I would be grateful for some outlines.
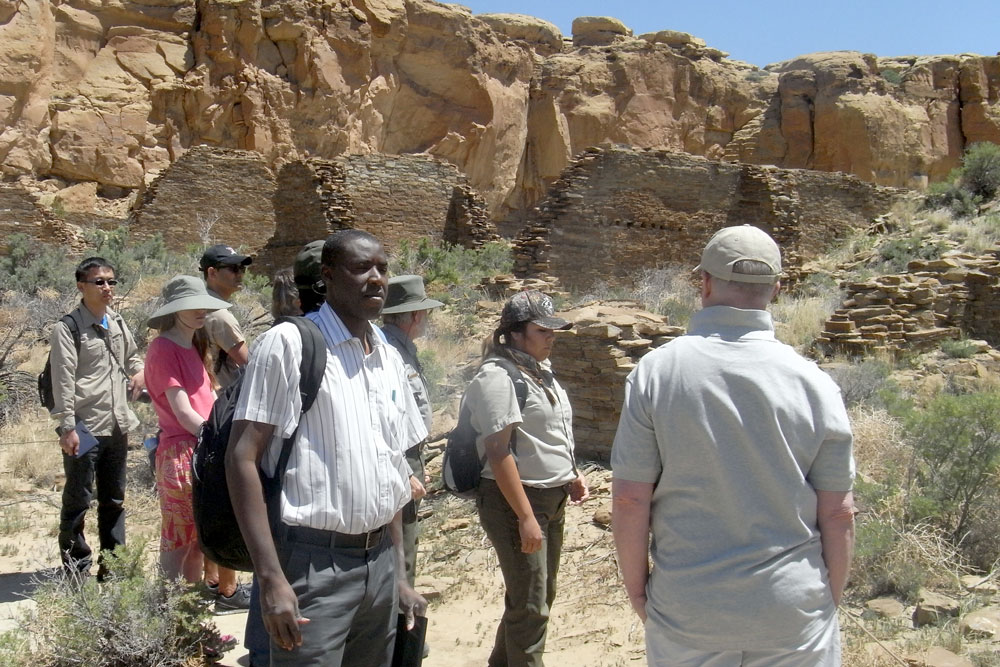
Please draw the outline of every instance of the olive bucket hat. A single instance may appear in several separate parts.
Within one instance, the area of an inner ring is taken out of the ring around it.
[[[167,316],[186,310],[207,310],[211,311],[230,308],[231,304],[208,294],[204,283],[201,278],[185,275],[177,275],[169,280],[163,287],[162,294],[163,303],[150,317],[147,322],[149,327],[155,329],[161,329],[166,322]]]
[[[444,306],[442,302],[427,297],[422,276],[416,275],[399,275],[391,278],[388,282],[388,290],[385,305],[381,314],[394,314],[424,310],[428,310]]]

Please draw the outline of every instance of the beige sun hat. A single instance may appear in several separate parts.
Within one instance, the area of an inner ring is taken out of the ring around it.
[[[151,315],[147,322],[149,327],[155,329],[161,329],[165,322],[167,316],[186,310],[207,310],[211,311],[230,308],[232,304],[209,295],[202,279],[193,276],[183,275],[177,275],[170,279],[163,288],[162,293],[163,304]]]

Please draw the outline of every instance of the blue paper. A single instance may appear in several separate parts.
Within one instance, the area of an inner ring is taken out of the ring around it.
[[[76,425],[76,429],[79,439],[79,444],[76,456],[78,458],[83,456],[98,444],[98,440],[90,431],[82,421],[78,421]]]

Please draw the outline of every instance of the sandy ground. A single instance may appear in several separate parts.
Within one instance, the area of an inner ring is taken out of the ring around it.
[[[422,536],[419,548],[417,588],[430,599],[427,638],[431,653],[423,664],[444,667],[483,666],[492,647],[496,625],[502,609],[503,584],[495,556],[478,523],[473,504],[441,493],[430,498],[422,507]],[[594,498],[582,506],[568,508],[559,592],[552,613],[546,653],[548,664],[598,667],[643,663],[642,630],[635,615],[629,610],[618,579],[610,532],[592,521],[595,510],[611,504],[606,472],[595,469],[589,473]],[[56,541],[61,480],[57,474],[47,488],[39,488],[34,481],[15,479],[9,482],[0,504],[9,529],[0,534],[0,632],[15,626],[17,616],[31,609],[32,580],[59,563]],[[154,559],[158,529],[154,496],[130,481],[128,540],[150,537],[150,559]],[[241,643],[218,663],[230,667],[248,664],[242,642],[246,613],[212,617],[221,632],[235,635]],[[95,523],[96,512],[88,513],[88,539],[96,545]],[[142,465],[142,452],[135,450],[132,465]]]

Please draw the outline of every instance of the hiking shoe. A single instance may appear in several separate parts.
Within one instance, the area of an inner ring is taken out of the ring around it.
[[[250,588],[244,584],[239,584],[231,596],[226,596],[220,593],[215,601],[215,614],[220,615],[234,613],[248,610],[250,603]]]

